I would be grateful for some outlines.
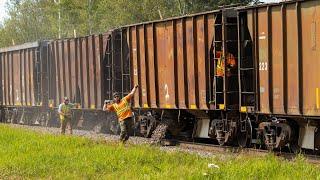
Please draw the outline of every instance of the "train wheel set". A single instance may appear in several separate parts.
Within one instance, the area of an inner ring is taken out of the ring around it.
[[[65,96],[78,105],[73,111],[74,126],[85,129],[94,129],[100,132],[117,134],[119,130],[115,115],[101,111],[104,99],[112,99],[113,92],[118,92],[123,96],[128,94],[133,84],[140,84],[139,92],[135,94],[132,104],[135,120],[135,134],[156,139],[169,138],[178,138],[190,140],[207,140],[222,145],[246,147],[254,146],[270,150],[286,148],[290,151],[297,152],[301,150],[320,152],[320,78],[319,73],[320,63],[320,2],[316,0],[294,0],[285,2],[248,6],[229,6],[217,10],[163,20],[147,22],[120,27],[101,34],[65,39],[41,41],[0,49],[0,82],[1,122],[48,126],[59,126],[56,108]]]

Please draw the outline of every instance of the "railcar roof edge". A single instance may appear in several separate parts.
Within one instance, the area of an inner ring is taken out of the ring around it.
[[[40,44],[40,42],[38,41],[34,42],[26,43],[19,45],[12,46],[1,48],[0,49],[0,53],[14,51],[22,49],[26,49],[38,47]]]
[[[92,36],[106,35],[111,34],[113,30],[117,30],[117,28],[113,28],[109,30],[108,30],[105,32],[95,34],[91,34],[75,37],[68,37],[59,39],[57,38],[49,40],[52,42],[53,41],[64,41],[77,39],[86,38]]]
[[[267,7],[272,6],[276,6],[286,4],[291,4],[299,2],[304,2],[313,1],[317,1],[315,0],[291,0],[287,1],[278,2],[268,3],[264,3],[256,5],[242,6],[236,8],[238,11],[250,9],[259,8]]]
[[[196,16],[209,14],[212,13],[216,13],[221,11],[223,9],[221,8],[218,9],[210,11],[201,12],[199,13],[191,14],[180,16],[171,17],[169,18],[156,20],[143,22],[139,23],[132,24],[121,26],[119,28],[115,28],[113,29],[118,29],[131,27],[136,26],[149,24],[162,22],[174,20],[184,18]],[[235,7],[231,7],[229,8],[224,8],[227,9],[232,9]]]

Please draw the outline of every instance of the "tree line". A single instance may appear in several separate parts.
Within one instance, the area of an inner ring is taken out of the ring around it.
[[[257,0],[8,0],[6,6],[8,16],[0,26],[0,47],[2,47],[45,39],[54,39],[78,36],[82,36],[90,34],[105,32],[109,29],[128,24],[154,20],[206,11],[213,10],[223,5],[236,4],[246,4],[255,2]]]

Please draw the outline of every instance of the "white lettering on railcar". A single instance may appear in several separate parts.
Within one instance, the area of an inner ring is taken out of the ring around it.
[[[268,69],[268,63],[266,62],[259,62],[259,70],[262,71],[267,71]]]
[[[259,40],[265,40],[266,38],[265,32],[261,32],[261,35],[259,36]]]
[[[266,38],[266,36],[264,35],[260,36],[259,37],[260,40],[265,40]]]
[[[164,87],[165,93],[166,94],[165,97],[166,101],[168,101],[170,97],[168,89],[168,85],[166,83]]]

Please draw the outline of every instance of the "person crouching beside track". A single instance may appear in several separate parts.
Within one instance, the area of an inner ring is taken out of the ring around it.
[[[128,95],[121,99],[120,98],[120,94],[116,92],[116,93],[113,94],[114,100],[113,104],[109,101],[105,99],[105,103],[103,107],[103,111],[109,111],[116,112],[120,126],[121,131],[120,134],[120,140],[123,144],[124,143],[129,139],[129,135],[128,133],[132,126],[133,122],[132,116],[133,116],[130,104],[130,102],[132,98],[138,87],[138,85],[136,85]]]
[[[68,124],[68,128],[71,135],[72,133],[72,126],[71,121],[72,115],[71,108],[75,105],[70,103],[68,97],[65,97],[64,100],[64,102],[59,105],[59,107],[58,112],[60,116],[61,130],[61,134],[65,134],[66,127]]]

